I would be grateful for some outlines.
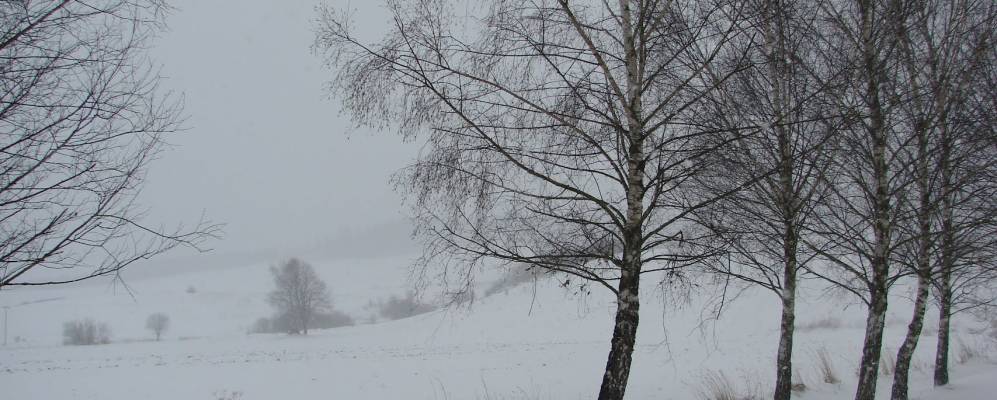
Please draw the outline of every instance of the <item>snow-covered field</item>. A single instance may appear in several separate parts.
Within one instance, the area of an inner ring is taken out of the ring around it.
[[[307,337],[245,333],[256,318],[271,314],[264,298],[272,283],[266,265],[188,272],[183,274],[128,280],[130,290],[106,282],[67,287],[0,292],[0,306],[9,305],[9,344],[0,351],[0,382],[4,399],[449,399],[590,399],[597,391],[608,348],[613,308],[608,293],[577,294],[549,280],[523,285],[486,297],[479,296],[470,307],[442,310],[400,320],[366,323],[368,301],[406,293],[405,257],[313,262],[332,290],[335,307],[358,318],[358,326],[315,331]],[[770,390],[777,337],[778,305],[773,295],[759,291],[747,291],[725,305],[720,319],[715,319],[714,288],[703,287],[696,296],[673,296],[647,284],[628,395],[630,399],[698,399],[706,376],[723,372],[744,396],[766,397]],[[811,289],[799,313],[795,359],[796,373],[808,389],[796,397],[803,399],[851,399],[862,334],[863,306]],[[928,332],[922,337],[911,376],[914,399],[989,399],[997,390],[997,366],[983,354],[964,363],[952,362],[953,384],[943,390],[931,390],[931,370],[935,337]],[[109,323],[114,333],[113,344],[94,346],[62,346],[61,322],[86,317]],[[954,327],[953,360],[963,344],[987,354],[994,346],[972,319],[963,318]],[[886,351],[894,354],[905,330],[910,303],[899,296],[892,299]],[[165,312],[172,318],[171,328],[159,343],[144,328],[145,317],[154,312]],[[830,354],[841,383],[825,384],[817,373],[816,352],[823,347]],[[881,398],[887,398],[892,376],[880,376]]]

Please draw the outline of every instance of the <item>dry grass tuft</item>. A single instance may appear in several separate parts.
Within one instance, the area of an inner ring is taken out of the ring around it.
[[[826,347],[821,347],[815,351],[817,366],[817,370],[821,378],[825,383],[832,384],[837,384],[841,382],[835,369],[829,353]]]
[[[960,364],[964,364],[968,362],[973,359],[978,358],[982,353],[978,347],[974,345],[968,344],[960,338],[957,339],[958,349],[956,362]]]
[[[749,393],[740,393],[732,381],[721,371],[709,371],[702,375],[700,391],[698,397],[701,400],[759,400],[763,397],[755,393],[760,389],[755,385],[751,385],[745,377],[745,391]]]
[[[893,375],[895,371],[896,367],[896,363],[893,354],[896,354],[893,350],[886,346],[881,353],[879,365],[879,369],[880,375],[887,376]]]

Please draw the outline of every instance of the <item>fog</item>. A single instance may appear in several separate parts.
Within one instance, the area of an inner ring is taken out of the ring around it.
[[[274,260],[303,253],[321,253],[323,257],[360,256],[370,251],[397,252],[411,245],[407,239],[411,228],[401,206],[401,198],[390,182],[391,175],[415,157],[418,147],[393,134],[354,129],[348,118],[341,115],[338,101],[330,98],[323,88],[331,73],[322,67],[321,59],[311,53],[315,1],[243,1],[234,6],[232,2],[183,0],[172,3],[178,8],[168,19],[169,29],[156,42],[151,55],[163,66],[164,84],[186,97],[187,129],[169,138],[171,145],[152,166],[139,202],[150,211],[148,221],[170,225],[179,222],[194,223],[202,214],[211,221],[225,223],[224,238],[208,244],[214,250],[205,256],[181,249],[126,272],[133,275],[182,264],[200,266]],[[376,17],[379,8],[360,10]]]

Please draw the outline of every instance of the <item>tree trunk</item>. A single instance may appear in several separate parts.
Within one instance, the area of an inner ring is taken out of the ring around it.
[[[939,302],[939,318],[934,376],[934,386],[942,386],[948,384],[949,380],[948,370],[950,321],[952,310],[952,277],[955,259],[954,250],[955,243],[954,196],[951,160],[952,142],[948,129],[942,129],[940,158],[942,209],[941,234],[939,271],[940,275],[937,285],[937,294]]]
[[[861,16],[862,61],[865,83],[865,101],[869,114],[866,129],[871,145],[872,182],[871,213],[873,238],[870,261],[872,275],[868,281],[869,299],[864,343],[855,400],[874,400],[875,396],[887,305],[890,246],[892,229],[891,222],[891,202],[889,164],[887,154],[887,139],[889,135],[880,94],[882,84],[888,79],[880,58],[880,47],[884,45],[876,36],[879,22],[876,10],[876,1],[864,0],[858,3]]]
[[[790,400],[792,392],[792,364],[793,342],[795,314],[795,281],[792,288],[786,287],[782,296],[783,308],[780,329],[780,337],[777,358],[777,371],[776,386],[774,396],[774,400]]]
[[[932,204],[931,188],[929,172],[929,145],[927,121],[922,117],[918,117],[915,126],[917,140],[916,179],[918,192],[917,235],[916,264],[914,268],[918,281],[913,314],[903,343],[898,351],[894,372],[894,379],[891,394],[891,400],[907,400],[909,389],[908,385],[910,366],[914,352],[918,344],[923,325],[925,311],[930,288],[932,272],[931,265],[931,246],[933,239],[931,230]]]
[[[930,277],[919,274],[917,291],[916,295],[913,315],[908,327],[907,333],[905,339],[898,352],[894,374],[894,378],[891,396],[891,400],[908,400],[908,389],[909,372],[913,354],[918,344],[919,338],[922,330],[927,300],[929,293]]]
[[[887,300],[885,291],[879,291],[874,294],[868,311],[862,357],[860,365],[859,378],[855,400],[874,400],[877,382],[882,346],[883,332],[885,324],[885,318],[887,307]]]
[[[940,301],[939,321],[938,326],[936,356],[934,374],[934,386],[940,386],[947,385],[949,381],[948,366],[948,362],[951,303],[951,299],[950,295],[942,294]],[[941,291],[945,292],[945,288]]]
[[[619,284],[618,305],[610,351],[598,399],[603,400],[623,400],[629,375],[639,319],[639,279],[637,274],[625,273]]]
[[[621,133],[629,142],[626,155],[627,165],[626,196],[627,206],[626,220],[623,229],[623,259],[617,295],[617,309],[611,346],[598,400],[622,400],[627,386],[639,319],[639,282],[642,265],[644,201],[645,190],[644,183],[645,176],[644,123],[642,112],[642,90],[643,78],[633,29],[630,0],[619,0],[619,13],[622,24],[627,79],[626,92],[626,105],[627,130]]]
[[[939,303],[939,316],[936,353],[934,373],[934,386],[941,386],[947,385],[949,381],[948,365],[949,361],[949,342],[950,324],[952,300],[951,279],[951,267],[948,263],[946,247],[947,243],[943,243],[943,259],[941,267],[941,273],[938,291]]]
[[[781,296],[782,304],[782,314],[780,326],[780,337],[777,358],[777,370],[776,385],[774,395],[774,400],[790,400],[792,393],[792,360],[795,317],[795,303],[797,279],[797,253],[798,247],[797,220],[797,209],[798,199],[793,182],[793,157],[790,140],[791,136],[786,127],[779,128],[780,156],[781,205],[783,210],[783,254],[784,264],[782,290]]]

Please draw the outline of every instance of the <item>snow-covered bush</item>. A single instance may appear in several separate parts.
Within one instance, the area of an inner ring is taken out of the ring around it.
[[[256,320],[249,330],[249,333],[298,333],[298,326],[292,317],[285,314],[279,314],[271,318],[263,317]],[[337,310],[332,310],[328,312],[322,312],[314,314],[308,324],[309,329],[327,329],[355,325],[355,321],[352,316]]]
[[[387,300],[379,301],[376,305],[379,314],[383,319],[394,320],[405,318],[432,311],[437,307],[423,303],[419,300],[414,292],[410,291],[403,297],[399,297],[395,295],[390,296]]]
[[[957,359],[956,361],[960,364],[964,364],[968,362],[973,359],[978,358],[982,353],[979,347],[974,343],[970,344],[962,340],[962,338],[957,338],[958,348]]]
[[[490,296],[497,293],[506,292],[513,287],[533,281],[539,278],[540,273],[537,269],[521,266],[514,266],[504,273],[501,278],[495,281],[485,289],[484,296]]]
[[[356,325],[353,317],[343,312],[336,310],[332,310],[330,311],[316,314],[313,318],[312,327],[318,329],[326,329]]]
[[[274,332],[272,320],[273,319],[265,317],[261,317],[253,323],[249,329],[249,333],[272,333]]]
[[[63,343],[66,345],[86,345],[105,344],[110,343],[111,331],[109,327],[106,323],[99,323],[89,318],[86,319],[70,321],[63,323]]]
[[[243,395],[243,391],[234,391],[223,390],[212,393],[216,400],[240,400]]]

